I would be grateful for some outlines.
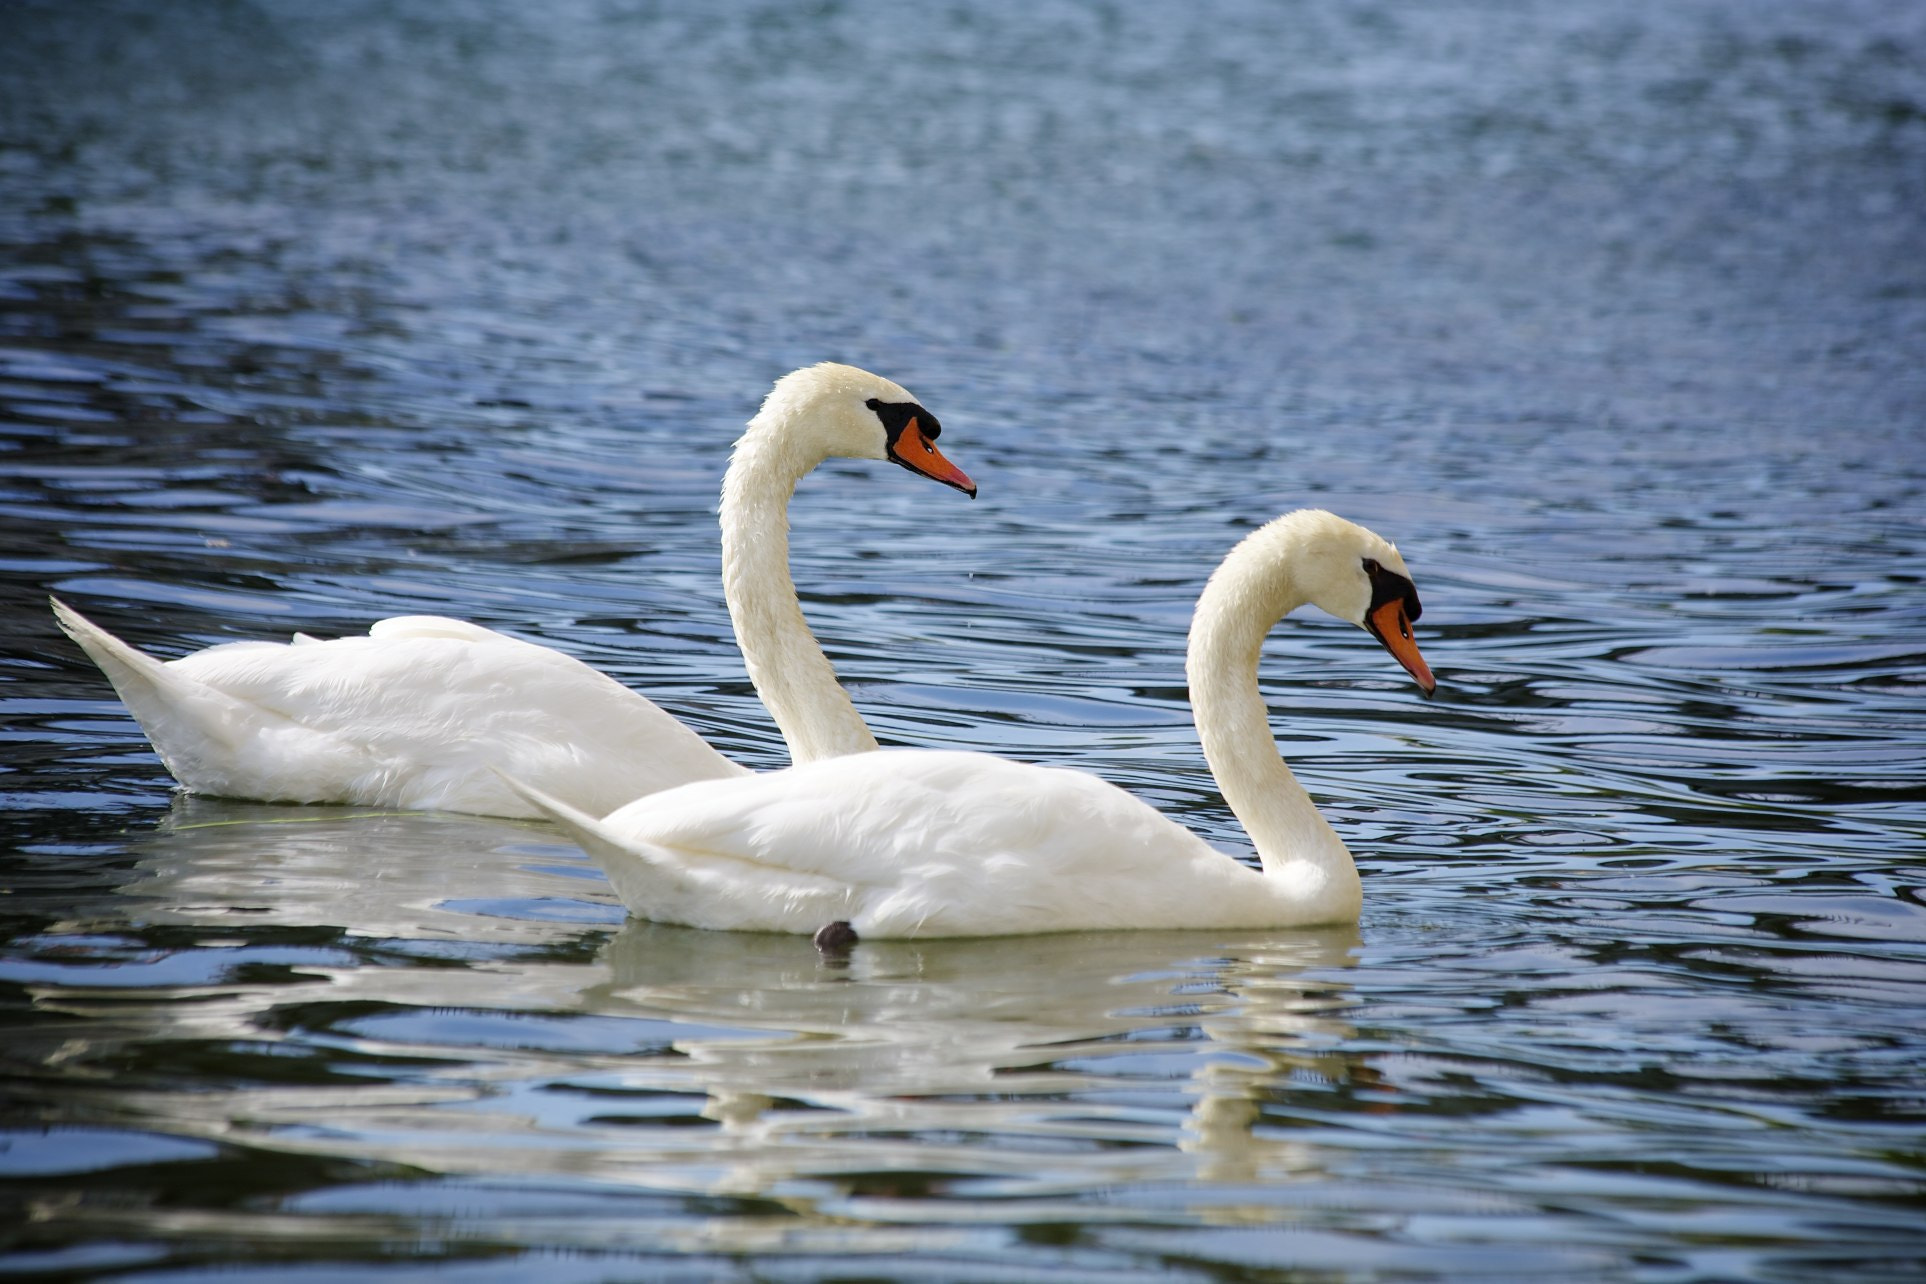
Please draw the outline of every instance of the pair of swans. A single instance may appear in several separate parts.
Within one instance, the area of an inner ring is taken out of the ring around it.
[[[431,749],[428,763],[412,765],[416,792],[335,799],[449,807],[474,799],[494,800],[484,811],[547,815],[601,861],[623,903],[638,917],[704,928],[815,933],[819,939],[970,936],[1116,928],[1238,928],[1306,926],[1356,920],[1362,896],[1355,861],[1277,753],[1256,673],[1263,637],[1291,610],[1309,603],[1371,632],[1428,695],[1436,685],[1410,631],[1421,605],[1398,550],[1367,529],[1316,509],[1285,514],[1242,540],[1211,577],[1198,603],[1186,659],[1193,709],[1206,757],[1225,799],[1254,842],[1262,872],[1216,850],[1128,793],[1082,772],[1022,764],[982,753],[877,748],[804,623],[788,572],[785,504],[798,478],[830,454],[890,459],[974,494],[973,485],[935,450],[936,421],[896,385],[848,367],[817,366],[782,379],[739,444],[724,484],[724,587],[751,676],[791,747],[795,766],[754,775],[726,761],[654,706],[572,660],[459,622],[415,616],[336,643],[228,644],[163,666],[65,611],[61,620],[109,674],[180,781],[191,789],[230,792],[242,769],[200,743],[162,745],[157,727],[191,719],[149,670],[182,670],[196,699],[230,660],[238,670],[301,666],[301,653],[337,648],[323,672],[371,694],[330,705],[337,710],[388,710],[415,679],[405,665],[356,675],[358,656],[386,654],[377,644],[453,639],[473,646],[526,648],[594,716],[577,728],[520,690],[502,710],[468,705],[482,681],[436,682],[436,706],[482,742],[437,750],[433,723],[408,729],[398,742]],[[601,738],[582,748],[615,691],[638,726],[675,750],[672,764],[599,759]],[[270,733],[287,733],[271,779],[294,789],[308,740],[288,709],[271,709]],[[351,721],[332,728],[315,768],[334,765],[335,742],[368,739]],[[505,786],[522,807],[509,810],[479,775]],[[356,787],[393,786],[378,773],[353,777]],[[608,811],[603,795],[625,787],[624,805]],[[272,739],[247,723],[237,735]],[[230,686],[216,702],[246,700]]]

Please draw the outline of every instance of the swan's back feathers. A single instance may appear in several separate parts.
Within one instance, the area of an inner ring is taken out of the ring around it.
[[[192,792],[302,803],[351,800],[360,804],[526,816],[537,814],[492,773],[498,764],[589,811],[606,811],[642,794],[699,780],[744,774],[676,719],[608,677],[557,652],[463,622],[423,616],[382,621],[368,635],[292,645],[255,641],[222,644],[167,663],[140,652],[58,603],[60,623],[105,671],[177,780]]]
[[[736,780],[702,782],[642,799],[575,834],[603,864],[622,899],[637,916],[707,928],[802,932],[845,918],[865,937],[961,936],[1128,927],[1257,926],[1290,922],[1263,875],[1218,852],[1141,801],[1087,773],[1017,763],[989,755],[953,751],[884,750]]]
[[[472,642],[514,641],[505,635],[468,621],[447,617],[427,615],[388,617],[369,626],[368,636],[382,640],[427,637],[440,637]]]

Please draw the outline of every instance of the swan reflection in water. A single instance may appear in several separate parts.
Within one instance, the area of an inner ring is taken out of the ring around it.
[[[554,914],[610,925],[621,917],[613,907],[592,906],[575,898],[601,895],[603,878],[586,859],[555,844],[551,832],[532,823],[468,815],[350,807],[260,804],[177,793],[152,837],[138,845],[138,875],[121,891],[146,903],[129,916],[142,923],[220,926],[338,927],[346,937],[539,944],[555,936]]]
[[[875,1169],[879,1159],[971,1173],[973,1190],[984,1196],[1021,1194],[1061,1160],[1080,1182],[1100,1168],[1105,1183],[1194,1177],[1235,1182],[1302,1169],[1311,1158],[1295,1144],[1262,1141],[1253,1133],[1263,1095],[1302,1072],[1331,1077],[1337,1048],[1353,1033],[1343,981],[1306,973],[1346,967],[1358,942],[1356,928],[1270,933],[1090,933],[858,945],[844,967],[812,961],[791,937],[708,932],[631,920],[607,946],[608,980],[591,991],[594,1010],[669,1018],[689,1028],[673,1045],[687,1064],[652,1062],[620,1076],[631,1090],[703,1091],[703,1112],[735,1140],[710,1155],[740,1160],[711,1189],[729,1193],[765,1192],[789,1176]],[[874,1143],[913,1138],[914,1146],[878,1155]]]
[[[1351,1050],[1353,1003],[1342,976],[1359,941],[1354,926],[1316,931],[1129,932],[859,944],[845,960],[822,959],[803,937],[705,931],[629,920],[595,952],[617,913],[593,868],[542,830],[474,818],[259,806],[186,798],[142,851],[141,877],[124,888],[129,926],[201,924],[206,994],[175,984],[143,1004],[121,1004],[106,1038],[126,1051],[197,1037],[235,1050],[225,1075],[156,1082],[119,1095],[140,1126],[291,1152],[390,1162],[441,1174],[581,1177],[688,1194],[762,1195],[805,1215],[861,1218],[871,1199],[967,1188],[968,1196],[1067,1198],[1131,1182],[1223,1184],[1320,1176],[1322,1147],[1260,1130],[1261,1103],[1300,1089],[1321,1095],[1371,1072]],[[289,973],[257,983],[236,970],[253,925],[340,929]],[[276,1064],[333,1064],[348,1051],[355,1074],[288,1077]],[[1217,1221],[1237,1213],[1206,1198],[1195,1214]],[[961,1204],[947,1202],[920,1215],[968,1217]]]

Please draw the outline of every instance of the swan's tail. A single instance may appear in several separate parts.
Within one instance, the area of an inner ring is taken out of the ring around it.
[[[575,807],[497,769],[490,769],[518,796],[559,827],[608,870],[619,864],[635,861],[638,853],[634,845],[623,841],[608,830],[599,820]]]
[[[539,813],[555,823],[599,865],[629,913],[639,918],[709,929],[811,933],[830,923],[853,920],[861,907],[858,888],[836,879],[737,860],[657,844],[610,823],[623,814],[619,812],[600,820],[497,770],[505,785]]]
[[[101,669],[176,779],[191,789],[204,787],[202,767],[209,758],[238,753],[236,713],[240,702],[184,674],[104,630],[58,599],[50,599],[58,624]]]
[[[114,636],[56,598],[49,598],[59,625],[86,653],[105,674],[131,708],[134,702],[128,691],[166,687],[166,678],[163,663]]]

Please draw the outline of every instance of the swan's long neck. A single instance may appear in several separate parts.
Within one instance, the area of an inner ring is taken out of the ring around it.
[[[1190,697],[1203,749],[1225,801],[1249,834],[1266,874],[1278,879],[1294,902],[1316,901],[1355,913],[1362,891],[1352,856],[1278,753],[1258,683],[1259,652],[1270,628],[1307,599],[1291,573],[1290,549],[1277,547],[1294,533],[1272,526],[1258,532],[1238,546],[1213,575],[1200,598],[1191,629],[1187,663]]]
[[[875,740],[843,688],[803,616],[789,569],[788,505],[798,481],[821,461],[821,456],[804,453],[765,410],[739,440],[724,480],[720,512],[725,596],[749,677],[787,742],[794,764],[877,749]]]

